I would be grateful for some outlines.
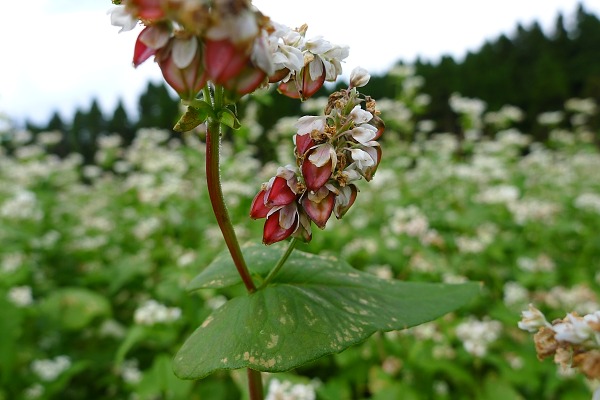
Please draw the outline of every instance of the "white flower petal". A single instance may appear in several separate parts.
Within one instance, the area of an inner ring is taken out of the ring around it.
[[[299,118],[295,126],[299,135],[310,133],[314,130],[318,131],[323,132],[325,128],[325,116],[304,116]]]
[[[198,47],[198,43],[195,37],[192,37],[188,39],[174,39],[172,54],[174,64],[180,69],[183,69],[190,65],[195,56]]]
[[[353,108],[349,115],[352,120],[357,124],[359,125],[365,123],[369,121],[373,118],[373,115],[369,112],[361,108],[359,104]]]
[[[132,30],[137,26],[138,20],[133,17],[126,9],[124,5],[120,5],[114,7],[107,12],[110,14],[111,24],[114,26],[120,27],[119,33]]]
[[[331,160],[333,161],[333,168],[335,168],[336,160],[337,162],[337,157],[334,149],[332,145],[328,143],[326,143],[316,147],[314,152],[311,153],[308,159],[311,163],[318,167],[320,167],[324,165]]]

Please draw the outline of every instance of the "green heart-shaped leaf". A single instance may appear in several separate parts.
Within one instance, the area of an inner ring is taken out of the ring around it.
[[[270,286],[249,295],[235,298],[212,313],[188,339],[175,357],[174,371],[182,379],[198,379],[220,369],[252,368],[260,371],[283,372],[328,354],[339,352],[366,339],[377,331],[400,330],[435,319],[467,303],[478,291],[479,284],[474,283],[456,284],[414,283],[380,279],[373,275],[353,269],[344,261],[331,257],[323,257],[295,251]],[[272,266],[272,261],[281,255],[281,251],[274,249],[259,252],[256,247],[244,249],[253,271],[264,271]],[[223,271],[222,279],[232,283],[228,272]],[[258,259],[251,255],[263,254]],[[235,269],[230,264],[227,270]]]

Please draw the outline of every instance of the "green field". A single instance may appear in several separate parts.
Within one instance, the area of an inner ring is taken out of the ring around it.
[[[480,281],[483,289],[477,299],[455,313],[408,330],[380,333],[344,352],[320,359],[290,372],[264,375],[271,399],[590,399],[592,388],[580,374],[558,368],[551,360],[538,361],[531,336],[517,327],[521,312],[531,302],[552,318],[561,318],[568,312],[590,313],[599,309],[600,274],[600,153],[586,124],[587,114],[572,107],[564,113],[581,116],[565,130],[545,121],[550,141],[536,144],[497,115],[473,112],[468,98],[453,107],[463,116],[464,139],[432,129],[426,122],[416,124],[410,112],[398,112],[401,103],[381,102],[388,128],[381,141],[383,160],[372,183],[362,182],[356,202],[342,221],[331,220],[324,231],[314,229],[312,242],[299,248],[308,252],[339,256],[355,267],[383,278],[428,282]],[[1,399],[243,399],[245,374],[239,371],[222,371],[195,382],[177,380],[171,371],[171,361],[181,344],[209,313],[243,291],[242,287],[188,293],[184,288],[224,247],[210,207],[205,183],[203,142],[194,133],[171,139],[165,130],[140,129],[132,146],[123,148],[117,135],[100,138],[95,165],[83,165],[80,155],[58,158],[50,153],[57,140],[56,133],[7,132],[5,149],[0,152],[0,389]],[[262,163],[253,157],[254,147],[224,142],[221,169],[226,202],[242,242],[260,243],[263,223],[247,217],[253,196],[279,165],[290,161],[292,132],[283,121],[264,136],[278,143],[278,162]]]

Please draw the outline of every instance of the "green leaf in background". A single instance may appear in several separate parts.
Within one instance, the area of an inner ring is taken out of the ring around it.
[[[83,328],[90,324],[96,317],[107,316],[111,314],[111,307],[109,301],[104,297],[91,290],[82,288],[62,288],[54,291],[42,302],[41,307],[45,315],[66,329],[71,330],[78,330]]]
[[[220,369],[250,368],[268,372],[282,372],[329,354],[340,352],[353,345],[361,342],[377,331],[400,330],[435,319],[464,305],[477,294],[480,286],[476,283],[454,284],[416,283],[387,280],[354,269],[344,261],[331,257],[317,256],[296,251],[270,285],[250,295],[234,298],[212,313],[188,339],[175,357],[174,368],[176,375],[184,379],[198,379]],[[263,271],[271,267],[273,259],[278,259],[282,252],[275,248],[253,246],[244,250],[252,271]],[[221,279],[232,282],[227,271]],[[226,271],[235,269],[230,265]]]
[[[4,298],[0,298],[0,332],[2,332],[2,338],[0,341],[0,384],[8,386],[9,381],[18,370],[15,365],[19,348],[19,339],[22,333],[22,323],[26,313]]]

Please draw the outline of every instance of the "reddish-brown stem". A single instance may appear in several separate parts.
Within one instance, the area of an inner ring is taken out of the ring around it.
[[[236,268],[248,292],[252,293],[256,291],[256,287],[251,277],[240,248],[233,226],[226,208],[221,187],[219,166],[220,148],[220,123],[217,121],[210,121],[207,131],[206,140],[206,168],[208,192],[213,210],[219,226]]]
[[[261,372],[248,368],[247,371],[248,383],[249,395],[250,399],[254,400],[255,399],[259,400],[264,398],[262,381]]]

